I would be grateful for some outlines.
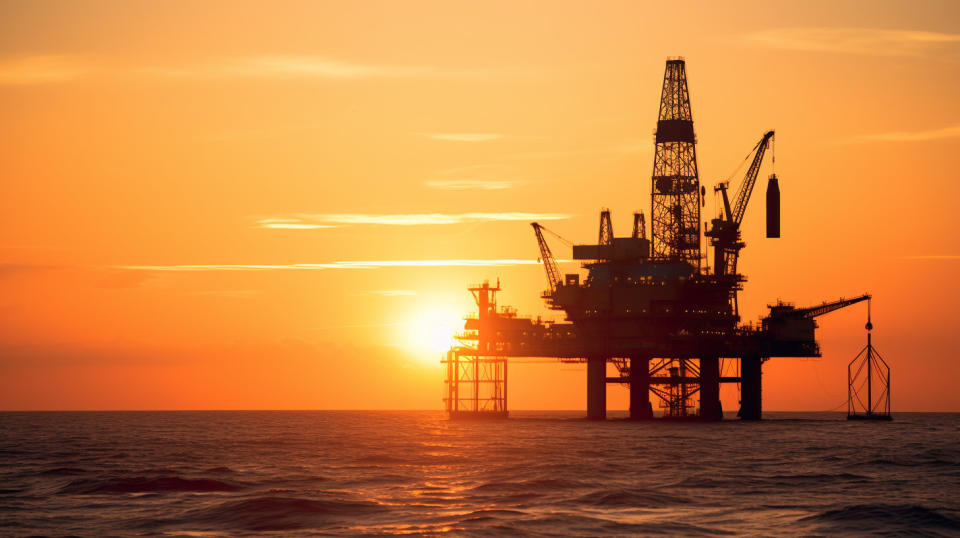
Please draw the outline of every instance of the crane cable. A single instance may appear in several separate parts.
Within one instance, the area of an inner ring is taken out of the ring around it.
[[[757,149],[760,143],[759,141],[748,153],[745,157],[739,164],[732,172],[725,181],[728,185],[728,189],[730,183],[743,167],[746,162],[750,159]]]
[[[540,224],[538,224],[540,229],[546,231],[567,245],[572,247],[574,243],[570,241],[559,235],[559,234]]]
[[[771,173],[775,175],[775,142],[776,138],[775,133],[771,138]]]
[[[728,191],[729,190],[731,181],[740,171],[753,154],[759,145],[759,141],[750,151],[725,180],[723,180],[719,183],[726,183]],[[719,200],[720,194],[716,187],[714,190],[714,202],[720,212],[721,219],[723,217],[721,204]]]
[[[728,189],[730,183],[743,167],[746,162],[754,155],[762,142],[762,140],[755,144],[755,145],[728,177],[725,181],[728,185]],[[776,137],[774,134],[771,139],[772,172],[775,172],[775,143]]]

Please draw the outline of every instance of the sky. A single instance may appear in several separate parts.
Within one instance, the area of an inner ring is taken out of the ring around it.
[[[756,197],[746,213],[740,270],[749,278],[739,304],[745,320],[757,320],[779,298],[801,306],[872,292],[874,342],[891,367],[893,411],[960,411],[958,347],[960,248],[956,227],[960,158],[960,6],[953,2],[914,1],[666,3],[626,2],[154,2],[0,1],[0,409],[442,409],[441,351],[475,306],[466,286],[501,279],[501,302],[529,315],[562,320],[538,298],[546,283],[529,221],[537,220],[574,242],[595,240],[599,209],[611,208],[616,235],[628,235],[634,210],[649,211],[654,132],[665,58],[686,58],[701,180],[708,189],[732,174],[767,129],[776,129],[775,166],[767,159],[761,178],[775,167],[782,194],[782,239],[764,239],[762,195]],[[859,305],[819,318],[822,359],[773,359],[764,365],[764,406],[768,411],[845,409],[847,364],[865,344],[866,307]],[[585,409],[585,368],[547,361],[518,361],[509,365],[511,409]],[[627,408],[627,389],[610,386],[609,409]],[[736,410],[737,395],[724,387],[724,409]],[[568,246],[552,242],[557,257],[570,258]],[[705,218],[717,213],[717,201],[708,195]]]

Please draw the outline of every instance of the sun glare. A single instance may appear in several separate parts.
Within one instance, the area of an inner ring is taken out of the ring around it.
[[[423,352],[429,352],[431,357],[435,354],[445,352],[451,347],[457,345],[454,335],[463,330],[463,314],[458,312],[451,308],[432,307],[418,313],[412,323],[408,334],[410,347]]]

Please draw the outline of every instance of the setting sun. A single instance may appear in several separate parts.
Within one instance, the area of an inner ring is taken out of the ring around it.
[[[453,308],[433,307],[420,312],[411,323],[409,334],[409,344],[411,348],[431,352],[431,358],[437,354],[445,352],[458,343],[454,336],[463,329],[463,317],[466,312],[457,312]]]

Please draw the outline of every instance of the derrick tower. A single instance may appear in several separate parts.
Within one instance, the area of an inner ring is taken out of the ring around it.
[[[687,262],[696,268],[700,267],[700,212],[702,192],[699,182],[691,107],[683,59],[672,59],[667,61],[663,84],[655,139],[656,145],[651,187],[652,209],[652,257],[656,259]]]

